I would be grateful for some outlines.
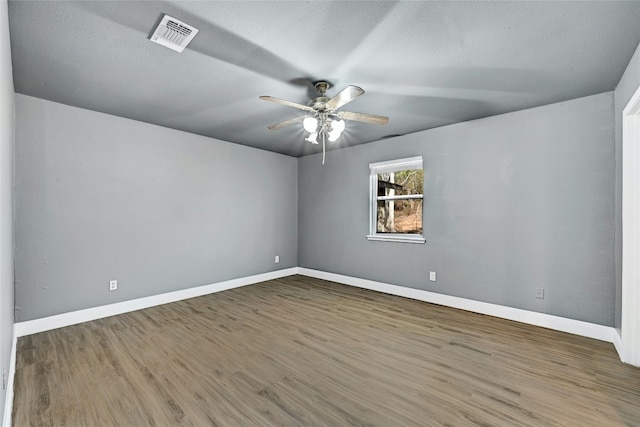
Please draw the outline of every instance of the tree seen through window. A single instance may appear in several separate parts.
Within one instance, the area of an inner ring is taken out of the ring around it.
[[[376,233],[417,234],[422,234],[422,198],[416,198],[423,194],[423,169],[411,169],[377,174],[378,185],[377,194],[377,215]]]

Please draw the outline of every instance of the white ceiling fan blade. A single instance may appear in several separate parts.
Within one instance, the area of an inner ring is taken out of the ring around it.
[[[276,103],[303,110],[308,111],[315,111],[311,107],[304,105],[276,98],[269,96],[259,96],[259,99]]]
[[[294,118],[272,125],[268,126],[268,129],[273,130],[277,130],[284,127],[292,125],[296,123],[302,122],[307,116],[301,116]]]
[[[337,113],[338,117],[345,120],[357,121],[366,123],[383,125],[389,123],[389,118],[387,117],[369,114],[352,112],[342,111]]]
[[[357,86],[348,86],[335,96],[328,101],[327,100],[326,106],[328,109],[333,110],[337,109],[346,104],[352,101],[356,98],[365,93],[363,89]]]

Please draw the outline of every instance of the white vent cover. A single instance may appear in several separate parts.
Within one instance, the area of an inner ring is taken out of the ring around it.
[[[159,23],[151,37],[151,41],[159,44],[178,52],[182,52],[195,36],[199,30],[187,24],[168,15],[164,15],[162,19]]]

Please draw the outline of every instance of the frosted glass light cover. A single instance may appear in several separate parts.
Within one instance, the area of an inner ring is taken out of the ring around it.
[[[314,144],[317,144],[317,132],[312,132],[305,140],[310,142]]]
[[[303,121],[303,126],[306,131],[312,133],[316,131],[318,123],[316,118],[312,117],[306,117]]]
[[[334,120],[332,123],[331,127],[331,131],[328,133],[328,137],[329,141],[334,142],[341,136],[341,134],[345,128],[345,122],[342,120]]]
[[[333,131],[337,131],[340,135],[345,128],[345,122],[342,120],[334,120],[332,123],[332,129]]]

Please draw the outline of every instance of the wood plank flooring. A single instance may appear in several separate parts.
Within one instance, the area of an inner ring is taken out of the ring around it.
[[[640,426],[640,369],[620,363],[612,344],[301,276],[293,276],[20,338],[18,343],[13,426],[499,426]]]

